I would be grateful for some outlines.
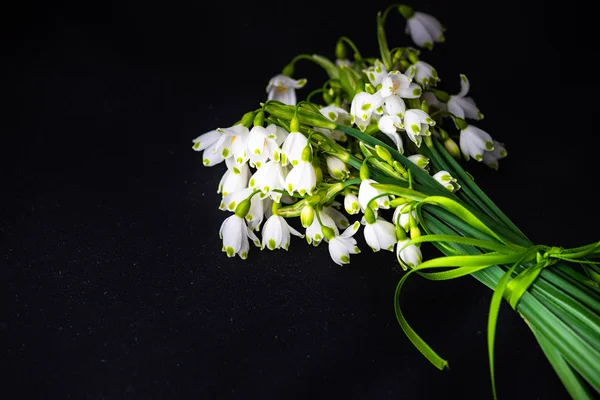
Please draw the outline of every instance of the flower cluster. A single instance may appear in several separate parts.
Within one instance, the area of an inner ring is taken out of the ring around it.
[[[346,56],[346,45],[355,46],[346,39],[337,45],[335,63],[321,56],[312,56],[312,60],[325,67],[331,78],[321,92],[323,102],[297,101],[296,90],[305,86],[306,79],[292,79],[295,60],[267,84],[267,100],[259,110],[248,112],[237,124],[202,134],[193,141],[193,149],[203,152],[203,165],[210,166],[225,162],[227,168],[217,188],[222,197],[219,209],[233,213],[223,223],[220,232],[223,242],[223,251],[229,256],[248,257],[249,239],[260,249],[288,249],[291,235],[303,238],[314,246],[327,242],[332,260],[339,265],[350,263],[350,255],[360,252],[354,236],[362,224],[365,242],[374,251],[394,251],[403,268],[416,266],[423,260],[419,245],[405,245],[409,239],[420,235],[418,216],[410,199],[384,192],[376,187],[379,176],[392,177],[408,183],[410,172],[381,146],[371,146],[346,134],[340,127],[354,127],[373,136],[379,136],[418,167],[431,175],[442,186],[452,192],[461,188],[456,179],[440,166],[432,166],[425,152],[421,151],[424,141],[439,140],[456,158],[475,159],[495,168],[506,153],[503,145],[467,120],[481,120],[483,115],[469,95],[469,81],[465,75],[460,75],[461,91],[451,95],[437,87],[441,81],[434,66],[420,59],[420,50],[413,47],[400,47],[392,54],[367,60],[360,57],[350,61]],[[432,49],[433,43],[443,41],[443,27],[436,18],[401,5],[398,10],[407,20],[407,31],[417,46]],[[316,121],[301,124],[298,111],[312,110],[331,123],[329,128]],[[453,138],[440,125],[444,119],[453,121],[458,132],[460,151]],[[279,118],[273,108],[284,105],[294,110],[289,119]],[[299,217],[304,232],[298,231],[286,220],[291,217]],[[262,238],[257,237],[262,225]],[[378,174],[370,174],[370,169],[376,170]]]

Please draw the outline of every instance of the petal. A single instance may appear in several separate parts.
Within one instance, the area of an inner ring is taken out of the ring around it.
[[[468,79],[465,74],[460,74],[460,81],[461,89],[457,96],[462,97],[466,96],[466,95],[469,91],[470,87],[470,83]]]
[[[403,117],[404,113],[405,113],[406,107],[404,100],[399,96],[396,95],[385,98],[384,107],[385,112],[391,116],[396,116]]]
[[[435,41],[423,24],[415,18],[410,18],[407,22],[407,29],[409,31],[411,38],[416,45],[420,47],[426,47],[430,48]]]
[[[349,225],[349,221],[347,217],[342,213],[335,208],[330,206],[331,207],[325,207],[323,208],[323,212],[329,215],[333,220],[336,226],[340,229],[344,229],[348,227]]]
[[[200,151],[204,150],[208,147],[216,142],[222,135],[222,133],[216,130],[212,130],[212,131],[202,134],[192,141],[194,142],[193,149],[196,151]]]
[[[343,238],[348,238],[353,236],[358,230],[360,226],[360,222],[359,221],[355,221],[353,224],[346,228],[342,234],[340,235],[339,236]]]
[[[346,264],[350,263],[349,255],[349,251],[339,239],[333,238],[329,243],[328,247],[330,255],[333,261],[340,266]]]
[[[387,135],[396,134],[397,128],[401,123],[400,117],[396,116],[389,115],[385,115],[380,118],[378,122],[378,126],[379,130]]]
[[[408,87],[402,87],[398,88],[396,92],[400,97],[405,98],[411,99],[412,98],[418,98],[420,97],[422,93],[422,89],[418,84],[414,83],[410,83]]]
[[[364,228],[363,232],[365,240],[367,244],[374,252],[378,252],[381,248],[378,239],[374,226],[374,224],[367,224]]]
[[[225,160],[221,153],[217,152],[214,152],[215,148],[215,145],[213,145],[204,150],[203,155],[203,164],[206,166],[213,166],[220,163]]]
[[[447,107],[448,111],[457,117],[464,119],[465,117],[464,110],[456,100],[458,98],[455,96],[451,96],[449,101],[447,103]]]

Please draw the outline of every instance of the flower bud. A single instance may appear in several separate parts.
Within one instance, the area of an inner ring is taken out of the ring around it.
[[[361,165],[359,172],[359,176],[361,180],[365,180],[369,179],[370,175],[370,172],[368,164],[365,162],[364,161]]]
[[[260,110],[262,111],[257,112],[255,118],[254,116],[253,125],[256,126],[263,126],[265,117],[264,115],[264,111]]]
[[[254,111],[250,111],[250,112],[245,113],[242,117],[239,123],[246,127],[248,127],[252,126],[254,118]]]
[[[347,52],[346,47],[343,42],[342,40],[339,40],[336,45],[335,50],[335,55],[337,59],[343,60],[347,58]]]
[[[423,100],[420,107],[422,111],[423,111],[428,114],[429,114],[429,103],[428,105],[427,101]]]
[[[283,75],[291,77],[294,73],[294,65],[292,62],[284,67],[282,73]]]
[[[306,204],[302,209],[300,216],[301,223],[304,228],[307,228],[313,223],[315,214],[314,208],[310,205]]]
[[[419,58],[415,52],[409,52],[408,57],[409,61],[414,64],[415,62],[416,64],[419,60]]]
[[[459,147],[454,140],[449,137],[443,142],[443,144],[448,153],[452,155],[455,159],[459,159],[461,154]]]
[[[300,126],[298,117],[295,114],[294,116],[290,122],[290,132],[299,132]]]
[[[347,166],[343,161],[338,158],[334,156],[328,155],[326,158],[326,162],[329,174],[333,177],[340,180],[345,180],[349,175],[349,170]]]
[[[236,215],[241,218],[245,218],[249,211],[251,206],[251,197],[248,197],[242,201],[236,206],[235,211],[235,215]]]
[[[390,164],[391,164],[395,161],[394,160],[391,155],[391,154],[388,149],[384,147],[379,145],[375,145],[375,151],[378,156],[385,161]]]

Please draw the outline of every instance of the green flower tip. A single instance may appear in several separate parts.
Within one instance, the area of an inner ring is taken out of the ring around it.
[[[414,9],[413,11],[412,7],[405,5],[398,5],[398,10],[401,15],[406,19],[407,19],[411,18],[414,14]]]

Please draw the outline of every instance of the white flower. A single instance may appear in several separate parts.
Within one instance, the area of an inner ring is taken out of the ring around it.
[[[308,143],[308,138],[299,132],[290,132],[285,139],[282,146],[282,153],[281,161],[282,165],[286,165],[290,163],[295,166],[301,159],[302,153],[304,149]]]
[[[397,207],[394,211],[393,218],[394,223],[400,226],[404,231],[408,232],[410,229],[410,219],[411,215],[417,222],[417,214],[415,210],[412,210],[404,212],[403,211],[407,204],[403,204]]]
[[[417,267],[422,261],[422,253],[419,247],[413,244],[405,247],[406,243],[408,243],[410,239],[402,239],[397,242],[396,249],[396,253],[398,261],[401,265],[404,270],[407,270],[407,265],[412,268]]]
[[[369,124],[373,112],[383,104],[383,99],[379,93],[374,94],[370,94],[366,92],[360,92],[354,96],[351,104],[350,113],[351,122],[357,125],[361,131],[364,131]]]
[[[407,99],[420,97],[422,93],[421,87],[417,83],[412,83],[410,78],[399,71],[395,70],[389,72],[387,76],[382,81],[382,86],[379,92],[384,99],[389,96],[394,95]]]
[[[267,86],[266,90],[268,93],[268,100],[276,100],[288,105],[296,105],[296,96],[295,89],[302,88],[306,83],[306,79],[295,80],[285,75],[276,75],[275,77],[271,78]]]
[[[280,202],[282,194],[275,190],[284,190],[285,184],[285,180],[287,169],[283,167],[278,163],[272,160],[265,163],[262,167],[258,168],[251,177],[249,181],[249,187],[261,190],[262,194],[270,196],[275,202]]]
[[[308,243],[314,246],[318,246],[322,240],[326,239],[322,229],[321,222],[324,226],[331,228],[337,236],[339,232],[335,222],[331,216],[324,212],[320,209],[315,211],[320,214],[318,218],[315,216],[312,223],[306,230],[306,239]],[[321,223],[319,223],[319,219],[320,217]]]
[[[389,222],[380,217],[378,217],[372,225],[366,221],[363,233],[366,242],[374,252],[378,252],[380,250],[385,250],[392,251],[396,242],[395,225]]]
[[[429,169],[429,159],[426,157],[420,154],[416,154],[412,155],[407,157],[407,158],[416,165],[420,167],[422,169],[426,171],[430,170]]]
[[[290,195],[297,191],[301,195],[309,194],[310,196],[316,187],[317,178],[315,169],[311,162],[300,160],[296,166],[287,174],[285,181],[285,187]]]
[[[358,201],[358,197],[353,193],[349,193],[345,195],[344,200],[344,208],[346,212],[350,215],[352,215],[356,214],[360,212],[360,205]]]
[[[250,169],[248,164],[237,165],[233,160],[234,159],[230,157],[225,160],[227,166],[227,170],[222,177],[218,185],[217,193],[221,193],[223,197],[232,192],[239,191],[247,187],[250,176]]]
[[[258,195],[253,196],[251,200],[251,205],[248,213],[245,218],[248,224],[248,228],[253,231],[260,229],[260,225],[267,214],[271,215],[270,214],[271,207],[273,202],[270,197],[262,197]]]
[[[337,264],[341,266],[350,262],[350,254],[356,254],[361,253],[353,236],[358,230],[360,224],[357,220],[353,225],[349,226],[340,236],[336,235],[331,239],[329,241],[329,245],[328,247],[331,258]]]
[[[387,75],[388,72],[383,63],[378,59],[376,59],[373,66],[371,66],[363,70],[370,82],[374,87],[377,87]]]
[[[224,143],[223,157],[229,157],[228,150],[231,148],[232,156],[238,165],[242,165],[248,161],[248,156],[246,150],[247,141],[249,132],[248,128],[240,124],[238,124],[231,127],[222,129],[222,128],[216,129],[223,134],[221,139]]]
[[[366,179],[361,181],[359,188],[358,199],[361,209],[364,212],[368,204],[373,210],[384,209],[390,209],[390,201],[389,196],[382,196],[372,201],[373,198],[382,194],[382,192],[372,187],[372,184],[377,183],[375,180],[370,179]]]
[[[244,219],[235,214],[234,214],[224,220],[221,226],[219,232],[220,237],[223,241],[222,251],[226,253],[228,257],[234,257],[237,253],[242,259],[246,259],[249,249],[249,245],[248,238],[250,238],[256,246],[260,246],[260,242],[257,236],[250,230],[248,228]]]
[[[456,178],[452,177],[447,171],[442,170],[433,175],[433,176],[439,183],[452,192],[459,190],[461,186],[457,182]]]
[[[271,215],[264,224],[262,235],[262,249],[266,247],[271,250],[281,248],[288,250],[290,242],[291,234],[299,237],[303,237],[305,236],[289,225],[286,219],[277,215]]]
[[[213,166],[220,163],[231,156],[231,146],[235,137],[235,131],[225,131],[220,129],[210,131],[199,136],[193,140],[193,149],[196,151],[203,151],[203,164],[206,166]],[[244,129],[241,124],[238,129]]]
[[[485,151],[483,154],[483,162],[490,167],[497,170],[499,166],[498,164],[499,160],[507,156],[507,152],[503,144],[499,142],[494,140],[493,143],[494,149],[491,151]]]
[[[252,167],[260,168],[268,159],[275,159],[278,161],[281,151],[278,145],[276,131],[273,127],[270,131],[268,129],[261,126],[254,126],[249,132],[247,142],[247,148],[249,156],[249,162]]]
[[[461,84],[461,89],[459,93],[455,95],[451,95],[449,100],[447,103],[447,110],[456,116],[463,119],[468,118],[477,120],[481,120],[484,117],[477,107],[474,100],[470,97],[466,96],[469,90],[470,86],[468,79],[464,74],[460,74]]]
[[[411,65],[405,73],[408,76],[414,76],[414,80],[420,84],[425,87],[433,86],[437,84],[440,80],[437,72],[434,67],[427,63],[423,61],[417,61],[415,64]]]
[[[425,112],[419,109],[410,109],[405,112],[404,123],[404,127],[410,139],[419,147],[421,146],[423,136],[430,136],[431,134],[429,127],[435,125],[435,121]]]
[[[478,161],[483,161],[483,152],[494,150],[494,142],[491,136],[480,128],[468,124],[465,129],[461,130],[460,135],[459,144],[465,158],[468,160],[472,157]]]
[[[437,18],[425,13],[417,11],[407,18],[406,33],[410,35],[412,40],[418,47],[425,48],[432,50],[435,42],[440,43],[445,41],[444,34],[445,29],[441,24]]]
[[[339,125],[344,125],[346,126],[351,124],[351,118],[349,113],[344,109],[340,107],[333,105],[328,106],[324,107],[319,110],[322,115]],[[330,137],[337,141],[345,142],[347,139],[345,132],[337,129],[332,130],[321,128],[319,128],[318,131],[325,133]]]
[[[330,175],[335,178],[340,180],[344,180],[348,177],[350,172],[346,163],[338,158],[331,155],[326,155],[326,161],[327,169]]]

